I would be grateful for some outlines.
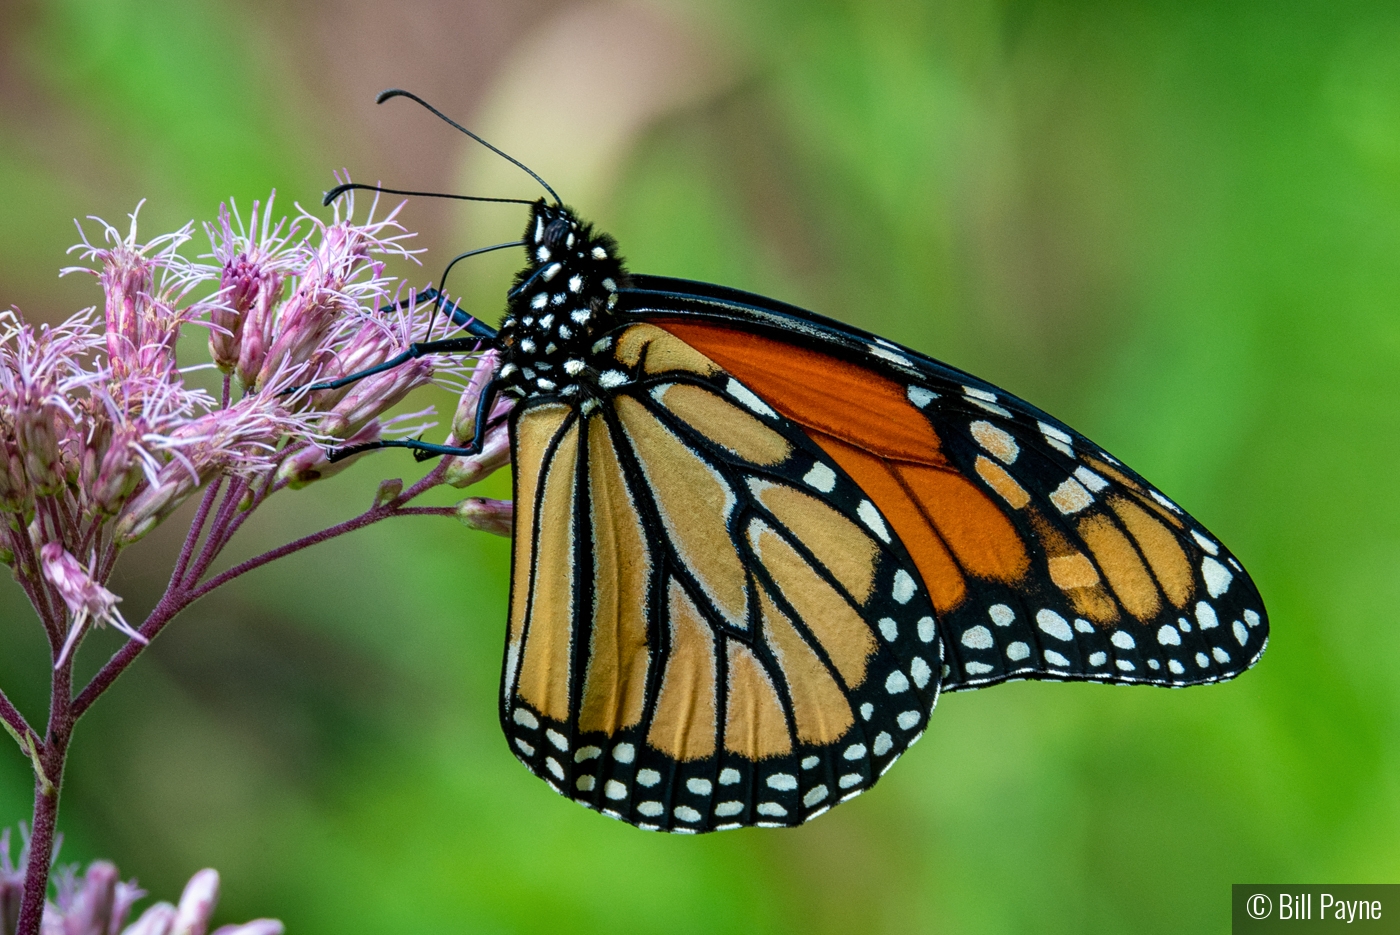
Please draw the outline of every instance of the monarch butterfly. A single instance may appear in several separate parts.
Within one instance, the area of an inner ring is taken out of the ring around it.
[[[685,833],[803,823],[870,788],[924,732],[938,695],[1024,678],[1183,686],[1230,679],[1258,661],[1269,634],[1262,599],[1240,563],[1198,521],[1099,446],[1035,407],[972,375],[866,332],[785,304],[717,285],[629,273],[612,238],[596,231],[556,198],[533,201],[523,241],[528,261],[516,278],[499,332],[473,321],[470,332],[500,352],[500,366],[481,402],[478,440],[495,392],[518,399],[509,417],[516,513],[499,719],[516,758],[560,795],[644,829]],[[431,454],[474,450],[397,441]]]

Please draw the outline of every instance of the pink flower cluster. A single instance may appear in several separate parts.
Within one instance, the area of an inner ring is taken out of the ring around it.
[[[470,358],[421,358],[335,390],[310,391],[305,387],[379,365],[427,335],[432,310],[384,272],[385,257],[414,258],[394,212],[356,224],[351,201],[327,222],[303,211],[295,220],[274,220],[272,198],[263,207],[255,202],[248,222],[226,207],[215,224],[206,226],[213,253],[194,261],[180,252],[191,239],[193,226],[144,242],[138,239],[135,213],[126,234],[100,220],[102,236],[73,248],[92,265],[64,270],[95,275],[103,292],[102,315],[90,308],[57,325],[30,324],[13,312],[0,312],[0,512],[10,517],[0,528],[0,558],[12,567],[56,638],[56,663],[66,660],[89,622],[109,624],[142,641],[115,608],[120,599],[104,587],[120,549],[140,539],[211,482],[224,477],[241,486],[244,511],[276,491],[329,477],[357,459],[329,463],[327,449],[424,429],[432,410],[388,416],[413,390],[435,381],[464,390],[453,437],[470,440],[477,399],[495,364],[489,357],[472,371]],[[507,462],[509,448],[501,425],[480,457],[449,459],[436,482],[465,486]],[[190,328],[204,329],[223,387],[201,388],[175,356],[181,335]],[[467,523],[500,532],[500,520],[476,523]]]
[[[160,901],[148,907],[134,923],[127,924],[134,905],[147,894],[132,881],[122,881],[116,867],[108,861],[94,861],[82,877],[77,876],[76,865],[59,868],[55,873],[56,898],[45,903],[40,935],[206,935],[219,897],[220,876],[214,869],[204,869],[195,874],[186,885],[178,905]],[[0,830],[0,935],[11,935],[15,930],[24,882],[23,875],[11,860],[10,830]],[[282,935],[284,928],[280,920],[260,919],[242,924],[224,925],[211,935]],[[21,848],[19,867],[25,865],[27,844]]]

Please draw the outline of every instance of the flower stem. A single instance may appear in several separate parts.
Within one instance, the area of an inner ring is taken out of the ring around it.
[[[184,576],[191,557],[206,523],[210,511],[223,484],[223,477],[218,477],[210,484],[200,502],[195,516],[184,542],[171,577],[169,587],[176,587]]]
[[[440,465],[399,496],[360,515],[249,559],[196,586],[198,579],[207,569],[247,513],[237,512],[237,504],[247,484],[231,483],[216,514],[203,550],[181,582],[173,580],[166,592],[139,628],[139,633],[152,641],[170,620],[194,602],[217,588],[254,569],[309,547],[394,516],[428,515],[450,517],[455,512],[453,507],[407,507],[408,502],[438,483],[445,466]],[[106,691],[148,645],[130,639],[111,657],[71,703],[72,717],[80,717],[102,693]]]
[[[40,935],[55,841],[61,781],[75,716],[71,703],[71,659],[52,673],[48,731],[43,745],[35,758],[35,789],[31,831],[23,891],[16,935]]]
[[[0,719],[6,728],[24,748],[29,744],[34,744],[37,740],[37,736],[27,722],[22,714],[0,690]]]

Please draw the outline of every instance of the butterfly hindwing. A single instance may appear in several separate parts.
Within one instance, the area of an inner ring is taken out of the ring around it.
[[[518,758],[560,793],[641,827],[691,832],[754,824],[795,825],[868,788],[923,731],[939,689],[942,650],[931,600],[889,520],[830,454],[733,376],[677,338],[649,325],[632,325],[612,335],[615,369],[601,375],[611,394],[581,405],[545,398],[520,408],[514,416],[517,511],[510,628],[503,678],[502,723]]]
[[[655,323],[712,357],[805,431],[878,505],[912,558],[930,595],[945,643],[944,691],[972,688],[1012,678],[1081,679],[1185,685],[1231,678],[1258,660],[1268,637],[1262,600],[1238,561],[1192,517],[1096,445],[1043,412],[990,384],[899,346],[793,308],[731,290],[653,277],[636,277],[636,289],[624,296],[626,314]]]

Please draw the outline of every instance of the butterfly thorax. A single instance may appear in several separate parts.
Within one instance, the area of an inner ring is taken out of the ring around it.
[[[498,336],[503,362],[497,378],[504,382],[503,392],[525,399],[544,395],[580,401],[598,396],[608,389],[595,362],[607,351],[607,334],[618,324],[614,310],[618,290],[629,286],[629,278],[612,237],[595,231],[568,208],[540,201],[534,204],[524,238],[529,263],[517,276]]]

